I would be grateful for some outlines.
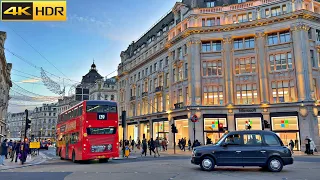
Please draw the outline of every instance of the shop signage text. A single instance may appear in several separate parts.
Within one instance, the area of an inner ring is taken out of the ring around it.
[[[239,112],[256,112],[256,108],[252,108],[248,109],[247,108],[243,109],[244,108],[240,109],[239,108]]]

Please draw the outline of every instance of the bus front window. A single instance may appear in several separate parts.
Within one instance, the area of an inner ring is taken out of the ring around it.
[[[87,105],[86,109],[88,113],[106,113],[110,112],[115,113],[117,112],[116,106],[100,105]]]
[[[87,131],[88,135],[98,135],[111,134],[115,134],[116,132],[116,128],[112,127],[109,127],[105,128],[87,128]]]

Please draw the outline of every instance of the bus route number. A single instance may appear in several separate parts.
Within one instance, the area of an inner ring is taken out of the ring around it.
[[[106,114],[98,114],[98,120],[106,120],[107,118]]]

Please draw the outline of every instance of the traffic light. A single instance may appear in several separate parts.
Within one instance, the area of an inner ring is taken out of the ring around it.
[[[171,132],[174,133],[178,133],[178,131],[175,125],[173,123],[171,126]]]
[[[223,124],[224,123],[219,123],[218,129],[219,127],[219,132],[223,132],[224,131]]]
[[[26,124],[25,127],[27,131],[31,126],[31,120],[28,118],[26,118]]]

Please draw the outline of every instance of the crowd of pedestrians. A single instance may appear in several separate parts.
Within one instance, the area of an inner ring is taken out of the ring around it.
[[[8,141],[8,139],[5,139],[1,142],[0,147],[0,165],[4,166],[5,164],[5,159],[11,160],[12,163],[13,161],[16,163],[17,163],[19,159],[22,164],[24,164],[27,158],[28,154],[30,154],[29,143],[28,139],[27,141],[26,139],[25,144],[24,146],[24,142],[18,141],[11,141],[13,140]]]

